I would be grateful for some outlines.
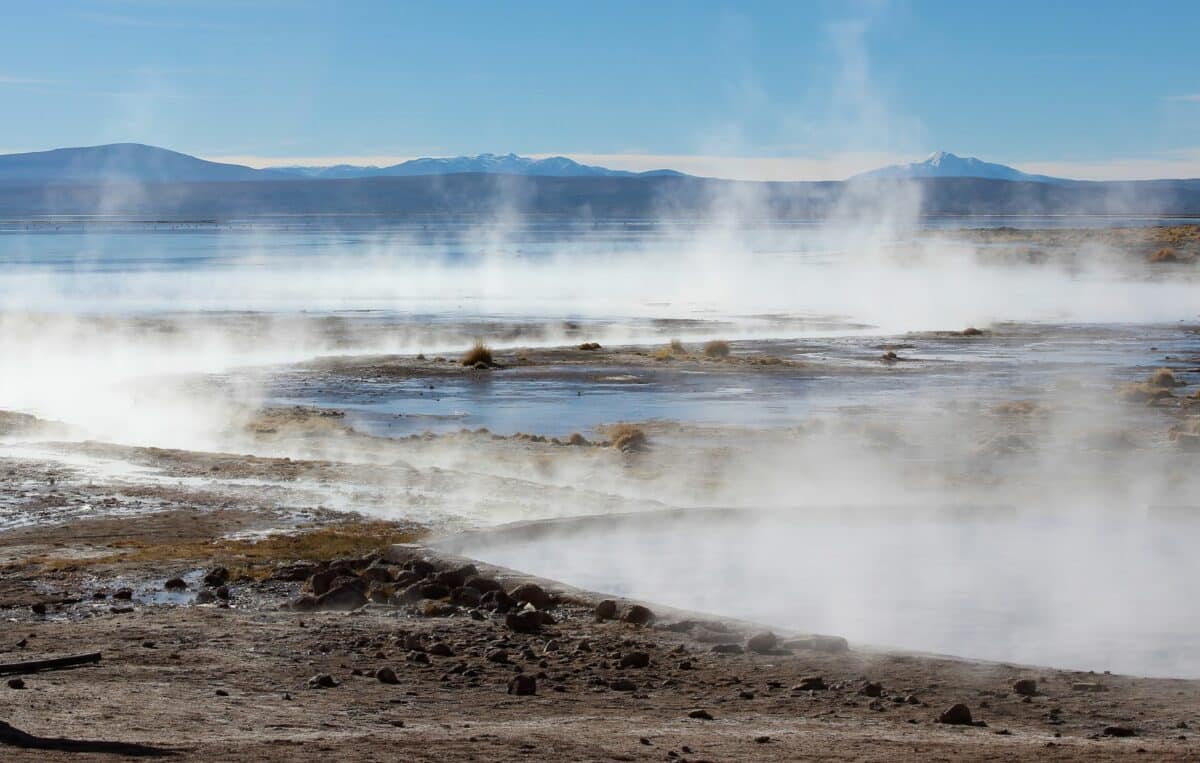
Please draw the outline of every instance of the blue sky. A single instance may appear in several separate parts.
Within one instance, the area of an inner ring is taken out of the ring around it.
[[[122,141],[151,143],[203,156],[255,163],[386,163],[416,156],[508,152],[570,155],[587,161],[641,169],[660,165],[724,176],[826,179],[943,149],[1040,172],[1078,177],[1200,176],[1200,2],[1060,2],[810,1],[725,3],[682,0],[511,2],[102,1],[0,2],[4,31],[0,54],[0,151],[18,151]]]

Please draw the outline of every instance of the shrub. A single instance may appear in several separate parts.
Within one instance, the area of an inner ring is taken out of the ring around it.
[[[634,425],[626,423],[618,423],[605,428],[604,432],[611,440],[611,446],[624,452],[635,452],[645,449],[648,440],[643,430]]]
[[[481,341],[477,341],[474,345],[461,359],[461,365],[471,367],[475,367],[482,363],[485,367],[489,367],[493,365],[493,357],[491,349]]]
[[[670,340],[669,347],[670,352],[677,354],[687,354],[687,351],[681,340],[675,338]]]
[[[1184,383],[1177,378],[1172,370],[1168,368],[1159,368],[1149,377],[1148,382],[1150,385],[1163,388],[1172,388],[1178,386],[1183,386]]]
[[[568,444],[574,446],[585,446],[590,445],[590,442],[579,432],[572,433],[567,441]]]
[[[731,349],[728,342],[721,340],[713,340],[706,343],[703,348],[705,356],[711,358],[725,358],[730,355]]]

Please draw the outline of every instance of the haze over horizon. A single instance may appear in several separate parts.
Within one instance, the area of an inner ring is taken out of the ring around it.
[[[171,148],[203,158],[258,167],[397,164],[408,159],[511,152],[536,158],[562,155],[585,164],[637,171],[667,167],[694,175],[747,179],[796,180],[839,179],[884,166],[918,161],[938,149],[1008,165],[1027,173],[1083,179],[1200,178],[1200,56],[1191,40],[1200,9],[1163,2],[1136,8],[1113,2],[1078,5],[1010,4],[1004,13],[950,2],[764,3],[741,9],[715,3],[607,4],[585,15],[550,4],[499,9],[482,3],[449,9],[430,4],[361,3],[349,14],[328,6],[267,3],[156,4],[78,1],[7,9],[8,42],[0,55],[0,93],[13,113],[40,114],[40,121],[13,120],[0,128],[0,153],[130,141]],[[56,45],[44,46],[41,31],[55,29]]]

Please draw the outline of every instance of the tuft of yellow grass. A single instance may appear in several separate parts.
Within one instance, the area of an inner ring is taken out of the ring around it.
[[[465,353],[460,362],[464,366],[475,366],[481,363],[487,366],[493,366],[493,355],[491,349],[481,341],[476,341],[472,348]]]
[[[704,355],[709,358],[725,358],[729,356],[731,352],[730,344],[726,341],[722,340],[710,340],[703,347]]]
[[[637,452],[645,449],[648,444],[648,439],[644,431],[635,425],[627,423],[618,423],[605,427],[601,430],[611,441],[611,446],[624,452]]]

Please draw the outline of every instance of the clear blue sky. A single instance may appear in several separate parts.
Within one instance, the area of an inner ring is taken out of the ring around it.
[[[710,2],[679,0],[514,2],[88,1],[1,0],[0,151],[16,151],[120,141],[146,142],[208,157],[234,157],[250,162],[366,160],[490,152],[563,153],[616,165],[683,164],[685,169],[743,161],[730,175],[835,175],[893,158],[915,159],[938,148],[1038,170],[1072,168],[1075,175],[1200,174],[1200,2],[921,1],[867,2]]]

